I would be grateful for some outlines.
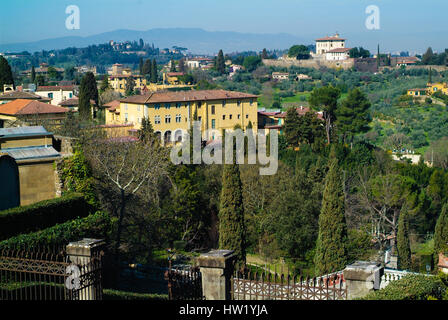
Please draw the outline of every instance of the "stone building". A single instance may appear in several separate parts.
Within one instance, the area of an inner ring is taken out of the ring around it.
[[[20,198],[20,205],[27,205],[44,200],[51,199],[56,197],[56,185],[57,177],[54,163],[62,156],[53,148],[52,141],[53,135],[41,126],[35,126],[31,127],[26,127],[4,128],[0,129],[0,154],[9,156],[14,160],[18,167]],[[1,170],[2,176],[0,180],[0,185],[6,184]],[[3,190],[3,185],[0,190]]]

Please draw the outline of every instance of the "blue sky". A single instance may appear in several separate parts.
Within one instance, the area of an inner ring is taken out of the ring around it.
[[[446,15],[448,8],[448,0],[253,0],[166,0],[162,1],[144,0],[15,0],[2,3],[0,14],[0,44],[32,41],[65,36],[85,36],[120,29],[147,30],[153,28],[184,27],[195,27],[213,31],[231,31],[257,33],[288,33],[312,40],[317,36],[332,34],[337,31],[350,40],[348,46],[362,46],[373,49],[379,41],[384,50],[395,51],[403,49],[421,51],[431,45],[435,51],[448,48],[448,20]],[[81,30],[66,30],[65,25],[66,16],[65,9],[69,5],[76,5],[80,8],[81,20]],[[377,5],[380,9],[380,30],[368,30],[365,26],[366,15],[365,10],[368,5]]]

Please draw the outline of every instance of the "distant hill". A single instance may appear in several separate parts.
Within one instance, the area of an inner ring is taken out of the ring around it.
[[[195,28],[161,28],[144,31],[126,30],[118,30],[85,37],[78,37],[70,36],[24,43],[0,44],[0,52],[14,52],[27,51],[32,52],[44,50],[59,49],[63,49],[69,47],[86,47],[90,45],[104,43],[111,40],[118,41],[132,41],[142,39],[148,43],[154,43],[155,46],[161,48],[170,48],[173,46],[179,46],[188,48],[191,52],[199,54],[210,54],[217,53],[221,48],[225,52],[244,51],[248,50],[277,49],[286,49],[295,44],[307,44],[312,42],[312,39],[303,39],[286,33],[270,34],[261,34],[230,32],[225,31],[221,32],[211,31]]]

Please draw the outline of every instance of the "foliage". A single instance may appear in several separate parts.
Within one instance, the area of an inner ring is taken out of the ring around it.
[[[360,133],[368,131],[369,115],[368,111],[371,105],[366,96],[362,91],[356,88],[349,92],[347,97],[336,111],[337,119],[336,123],[339,134],[340,132],[344,137],[348,136],[353,137],[356,133]]]
[[[288,54],[289,57],[294,57],[299,60],[305,60],[310,58],[310,51],[307,46],[303,45],[294,45],[289,49]]]
[[[224,74],[226,70],[225,69],[225,62],[223,52],[224,51],[220,50],[216,59],[215,64],[215,68],[220,74]]]
[[[33,233],[23,234],[17,236],[0,242],[0,250],[5,249],[15,249],[13,250],[25,249],[29,250],[34,248],[38,248],[56,246],[63,244],[66,244],[71,241],[77,241],[83,238],[96,238],[109,240],[115,229],[116,220],[111,218],[107,213],[102,212],[98,212],[83,218],[79,218],[39,231]]]
[[[0,56],[0,92],[3,92],[4,85],[14,85],[14,81],[11,68],[7,60],[2,56]]]
[[[346,245],[347,243],[347,227],[345,217],[345,200],[342,176],[338,164],[334,148],[332,148],[330,157],[329,170],[325,179],[325,186],[323,195],[321,212],[319,216],[319,232],[316,246],[315,261],[316,274],[325,274],[337,271],[342,269],[346,266],[348,257]]]
[[[82,78],[79,90],[79,113],[82,119],[91,119],[92,114],[91,107],[91,99],[98,105],[98,91],[95,77],[92,72],[87,72],[83,78]]]
[[[82,150],[78,146],[75,151],[72,157],[64,158],[58,166],[61,172],[61,178],[65,192],[76,192],[81,193],[89,204],[95,207],[98,207],[98,201],[94,187],[94,177],[93,179],[91,168],[88,163]]]
[[[219,246],[221,249],[234,250],[237,257],[237,262],[240,266],[244,266],[246,261],[246,229],[244,221],[244,212],[242,188],[242,184],[240,176],[239,164],[225,164],[223,168],[222,179],[222,188],[220,200],[219,217]]]
[[[448,203],[445,203],[436,224],[434,238],[434,253],[437,259],[438,253],[444,253],[444,254],[448,253]]]
[[[408,214],[406,211],[401,213],[399,217],[397,237],[398,266],[398,270],[410,270],[411,264],[411,252],[409,236],[409,227]]]
[[[21,233],[26,233],[40,230],[72,219],[78,217],[85,217],[90,213],[91,207],[87,204],[82,195],[78,194],[70,194],[62,197],[35,203],[30,205],[13,208],[6,210],[0,212],[0,239],[6,239],[10,237],[15,236]]]
[[[261,65],[262,63],[262,61],[260,57],[258,56],[249,56],[245,58],[243,62],[243,67],[249,72],[251,72],[257,69],[257,67]]]
[[[163,301],[168,300],[168,295],[160,294],[139,293],[122,291],[111,289],[103,289],[103,300],[144,300],[149,301],[147,300],[158,301]]]
[[[446,286],[438,276],[412,275],[408,275],[399,280],[392,281],[387,287],[377,291],[371,292],[360,300],[427,300],[431,297],[440,300],[443,298],[446,290]]]

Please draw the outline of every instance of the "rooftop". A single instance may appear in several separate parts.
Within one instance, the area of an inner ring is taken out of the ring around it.
[[[4,128],[0,128],[0,137],[12,137],[23,136],[44,135],[50,135],[51,133],[46,130],[43,126],[28,126],[24,127],[16,127]]]
[[[0,114],[9,115],[22,115],[43,114],[47,114],[64,113],[68,112],[68,109],[62,107],[40,102],[35,100],[19,99],[15,100],[7,103],[0,106]]]
[[[72,85],[68,86],[38,86],[36,90],[37,91],[61,91],[59,90],[66,91],[72,91],[74,90],[74,86]]]
[[[143,95],[139,95],[131,96],[127,98],[120,100],[120,102],[127,103],[134,103],[141,104],[154,103],[177,102],[196,101],[219,100],[233,99],[248,98],[257,98],[258,96],[246,93],[222,90],[193,90],[189,91],[162,91],[154,92]]]
[[[28,99],[35,100],[49,101],[52,99],[45,98],[43,97],[30,92],[17,91],[13,91],[11,92],[7,92],[0,95],[0,100]]]

